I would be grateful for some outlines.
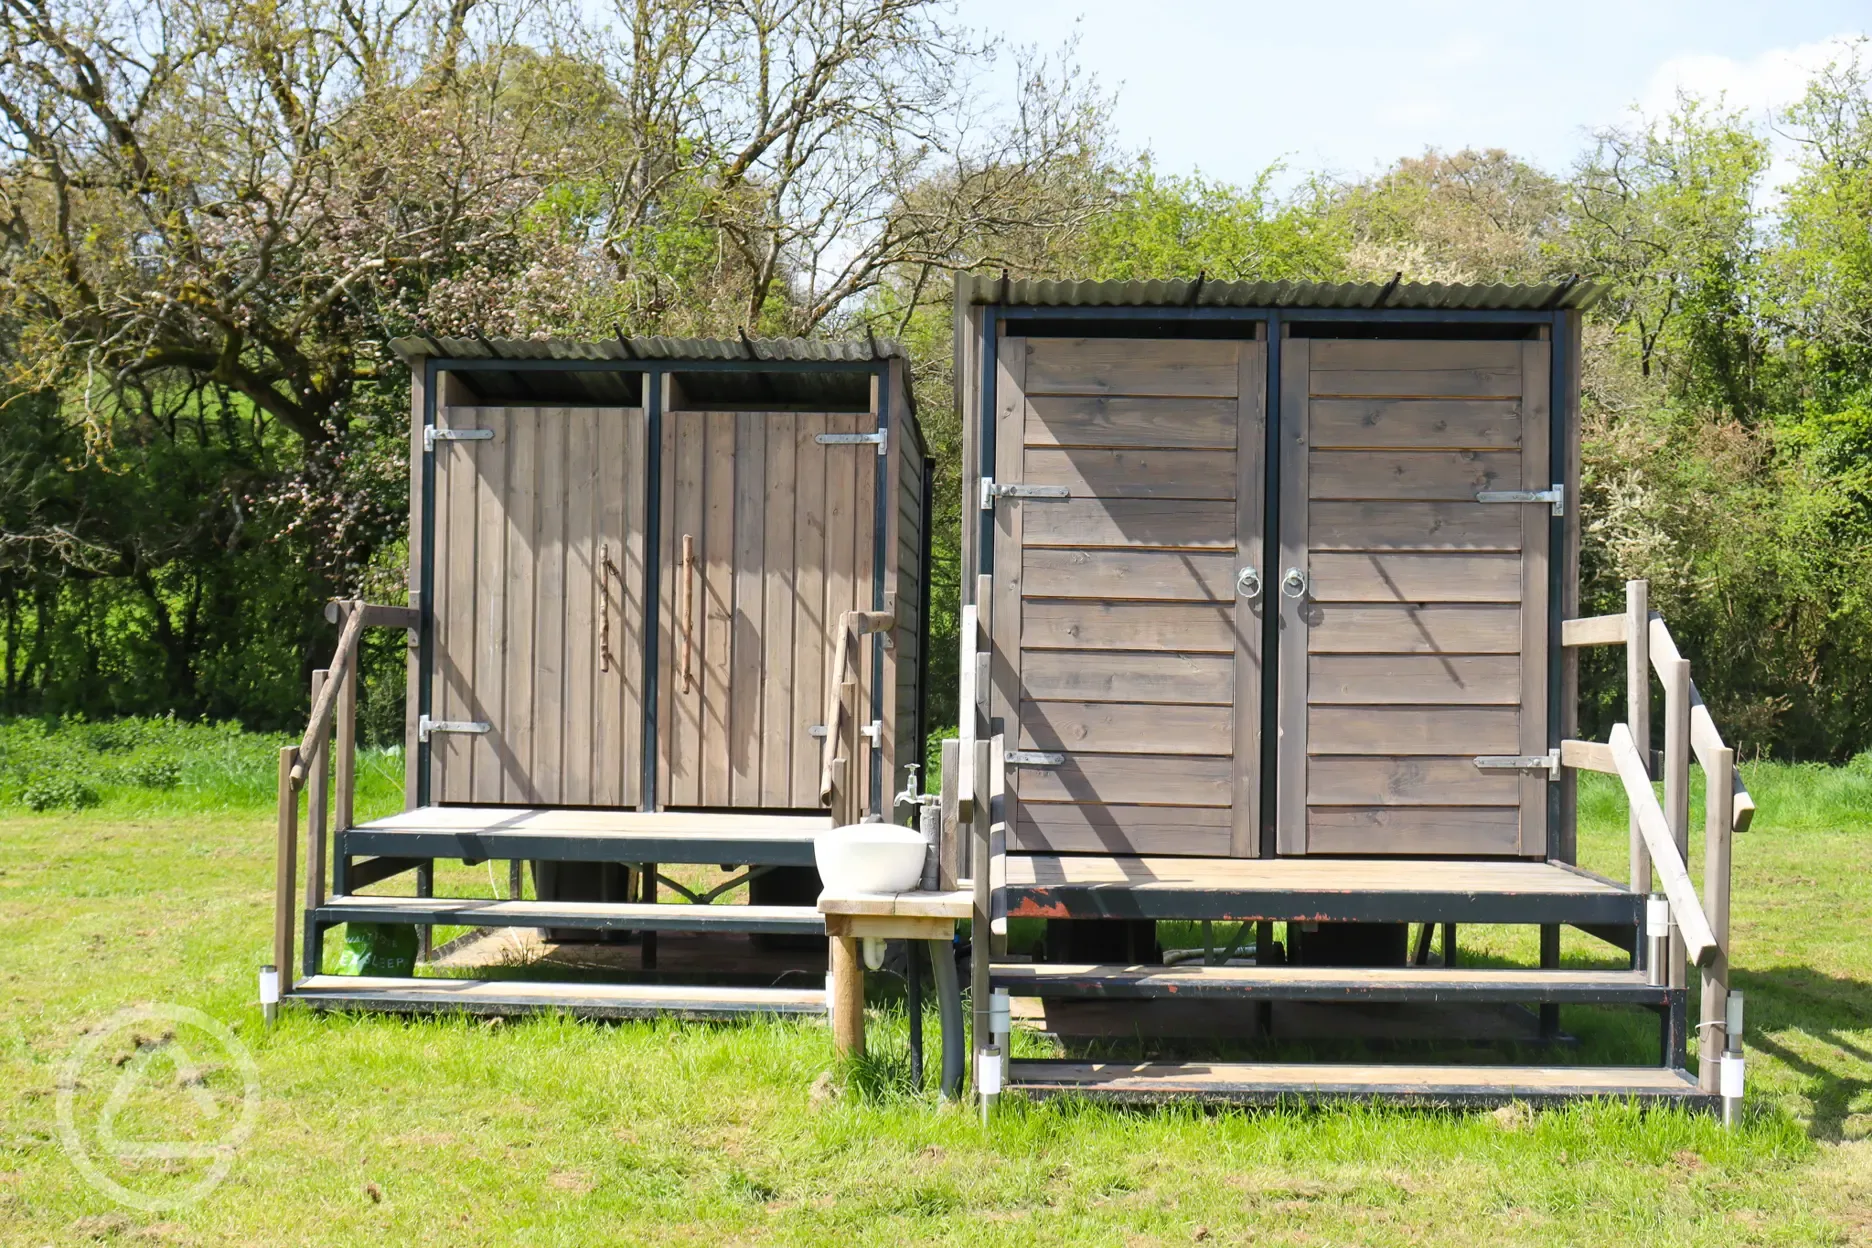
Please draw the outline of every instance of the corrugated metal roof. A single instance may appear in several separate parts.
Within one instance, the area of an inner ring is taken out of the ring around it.
[[[405,361],[423,357],[457,359],[518,359],[688,361],[711,360],[842,362],[865,363],[892,357],[908,359],[908,352],[897,340],[826,340],[791,338],[709,339],[635,337],[588,341],[554,338],[502,339],[412,336],[393,339],[389,346]]]
[[[1231,282],[1194,279],[1135,281],[1097,281],[1010,279],[984,274],[959,274],[955,285],[958,303],[1046,307],[1206,307],[1350,309],[1545,310],[1588,307],[1602,292],[1592,281],[1572,279],[1555,283],[1524,285],[1503,284],[1266,282]]]

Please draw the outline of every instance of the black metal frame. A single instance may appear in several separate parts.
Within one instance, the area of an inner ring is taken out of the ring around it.
[[[1277,980],[1219,979],[1167,971],[1148,983],[1110,977],[1108,968],[1091,966],[1052,972],[1043,977],[1019,974],[1023,967],[998,968],[989,975],[992,986],[1011,988],[1013,995],[1055,999],[1128,999],[1315,1001],[1325,1002],[1512,1003],[1538,1001],[1547,1003],[1629,1005],[1668,1010],[1675,996],[1680,1007],[1685,990],[1647,984],[1641,979],[1601,984],[1554,975],[1550,982],[1500,982],[1468,972],[1417,975],[1414,985],[1335,979],[1326,973],[1315,979],[1282,978]]]
[[[1096,321],[1261,321],[1267,325],[1267,378],[1264,446],[1270,449],[1280,446],[1281,331],[1285,324],[1326,322],[1519,326],[1547,330],[1550,349],[1550,467],[1555,481],[1566,481],[1576,441],[1575,415],[1566,401],[1573,362],[1566,330],[1573,309],[1483,309],[1240,307],[1167,307],[1136,305],[1058,307],[980,303],[982,348],[977,416],[978,478],[994,475],[999,322],[1021,318]],[[1554,749],[1561,739],[1562,656],[1561,629],[1565,565],[1565,516],[1549,520],[1548,687],[1547,743]],[[1265,461],[1263,560],[1279,549],[1280,477],[1278,456],[1268,452]],[[1277,735],[1266,730],[1277,718],[1278,681],[1262,681],[1262,775],[1273,776],[1277,768]],[[1276,788],[1262,784],[1260,857],[1276,857]],[[994,512],[983,511],[978,522],[976,574],[994,574]],[[1548,786],[1547,858],[1558,859],[1563,843],[1558,785]],[[1277,612],[1263,612],[1262,671],[1277,671],[1279,638]],[[1264,566],[1263,584],[1274,584]],[[1566,507],[1578,507],[1578,499],[1566,499]],[[964,585],[965,602],[974,588]]]
[[[830,372],[869,375],[877,380],[877,428],[889,442],[891,425],[889,356],[866,361],[725,359],[697,360],[527,359],[424,357],[422,428],[434,428],[438,402],[436,389],[444,373],[505,372],[626,372],[643,374],[646,431],[645,600],[647,605],[643,657],[643,752],[639,809],[649,812],[660,808],[656,786],[657,694],[657,654],[662,621],[657,609],[661,568],[656,553],[660,541],[662,380],[670,372]],[[433,703],[435,480],[434,447],[421,451],[422,529],[418,589],[418,715],[429,713]],[[872,611],[883,610],[885,590],[888,455],[877,455],[873,545],[874,590]],[[883,705],[884,636],[873,635],[872,721],[881,721]],[[417,805],[428,805],[431,799],[431,751],[427,741],[416,743]],[[873,749],[868,807],[876,814],[883,810],[882,752]],[[928,515],[924,515],[924,540],[928,542]]]
[[[619,860],[616,842],[601,836],[552,836],[526,832],[386,831],[358,828],[337,834],[336,853],[354,858],[368,855],[429,860],[440,858],[475,863],[487,860],[532,860],[610,862]],[[659,864],[732,863],[747,865],[810,865],[814,862],[812,842],[807,836],[794,841],[739,837],[730,833],[696,837],[632,835],[629,841],[631,854]]]
[[[1331,888],[1169,886],[1158,882],[1145,887],[1125,883],[1009,885],[1008,916],[1080,919],[1363,922],[1368,923],[1435,922],[1506,924],[1560,924],[1629,926],[1642,922],[1643,894],[1596,889],[1579,891],[1465,892],[1410,890],[1356,892]]]

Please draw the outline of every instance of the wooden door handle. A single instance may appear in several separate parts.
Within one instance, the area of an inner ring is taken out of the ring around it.
[[[693,692],[694,597],[695,552],[693,535],[684,534],[682,538],[681,573],[681,598],[680,613],[682,618],[683,642],[681,670],[684,694]]]

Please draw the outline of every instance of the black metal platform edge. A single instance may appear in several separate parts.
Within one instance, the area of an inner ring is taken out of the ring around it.
[[[1584,1102],[1634,1103],[1643,1107],[1671,1107],[1705,1114],[1720,1111],[1721,1097],[1696,1090],[1662,1092],[1651,1089],[1503,1089],[1425,1090],[1399,1086],[1354,1091],[1326,1088],[1218,1083],[1208,1087],[1167,1089],[1112,1088],[1009,1080],[1003,1091],[1033,1100],[1072,1099],[1109,1104],[1145,1106],[1184,1104],[1265,1108],[1376,1104],[1425,1109],[1491,1109],[1514,1104],[1553,1106]]]
[[[331,991],[281,993],[285,1001],[321,1012],[420,1015],[472,1014],[477,1016],[520,1017],[536,1014],[562,1013],[575,1018],[618,1020],[644,1020],[667,1018],[694,1021],[728,1021],[772,1016],[813,1018],[827,1015],[824,1007],[765,1005],[733,1006],[705,1000],[628,1004],[577,996],[575,986],[567,985],[570,990],[564,998],[547,1001],[452,1000],[398,998],[379,989],[367,995],[335,993]]]
[[[1641,922],[1645,897],[1631,893],[1502,893],[1289,891],[1149,888],[1142,889],[1115,884],[1007,886],[1007,917],[1016,918],[1200,921],[1432,922],[1630,926]]]
[[[1009,989],[1014,995],[1047,999],[1162,999],[1195,1000],[1456,1003],[1482,1004],[1528,1002],[1666,1007],[1686,990],[1640,983],[1610,985],[1567,983],[1564,971],[1553,971],[1556,982],[1537,985],[1453,982],[1424,988],[1298,982],[1255,984],[1203,982],[1194,977],[1174,984],[1164,981],[1148,984],[1110,979],[1093,974],[1043,981],[990,971],[991,986]]]
[[[492,831],[480,832],[353,830],[338,834],[336,852],[353,857],[372,855],[402,858],[457,859],[473,863],[492,859],[677,864],[814,865],[814,849],[810,838],[796,842],[731,837],[673,837],[634,834],[582,837],[574,835]]]
[[[671,903],[659,906],[656,917],[610,915],[571,908],[527,915],[502,914],[485,909],[486,903],[435,899],[422,906],[410,906],[388,914],[382,908],[348,904],[342,899],[333,899],[314,911],[315,921],[324,926],[348,922],[432,926],[575,928],[605,932],[624,931],[706,931],[781,934],[824,935],[824,917],[804,906],[800,917],[749,917],[743,905],[694,905]]]

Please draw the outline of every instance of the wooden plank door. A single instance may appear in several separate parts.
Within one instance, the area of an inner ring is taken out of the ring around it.
[[[431,799],[443,803],[631,807],[639,801],[643,611],[644,423],[642,409],[446,407],[437,411],[437,429],[486,433],[478,439],[435,442],[434,616],[431,718],[445,722],[488,724],[483,734],[439,731],[430,737]]]
[[[1007,338],[999,343],[994,478],[1004,485],[1065,487],[1066,499],[1004,497],[996,503],[992,616],[994,703],[1010,749],[1063,756],[1063,764],[1011,768],[1013,849],[1034,851],[1253,856],[1258,843],[1261,598],[1237,591],[1244,568],[1261,577],[1265,350],[1259,341]]]
[[[1281,556],[1275,584],[1280,622],[1278,848],[1284,854],[1546,855],[1546,774],[1476,768],[1476,756],[1533,756],[1547,753],[1548,503],[1477,502],[1478,492],[1549,489],[1549,343],[1542,341],[1365,341],[1293,338],[1282,341],[1280,418]],[[1305,584],[1281,584],[1290,568],[1305,574]]]
[[[671,808],[819,809],[820,739],[811,733],[823,716],[834,629],[843,611],[872,608],[876,446],[869,444],[821,444],[817,435],[872,432],[877,422],[870,414],[676,411],[664,415],[659,648],[658,803]],[[871,688],[868,649],[862,687]]]

